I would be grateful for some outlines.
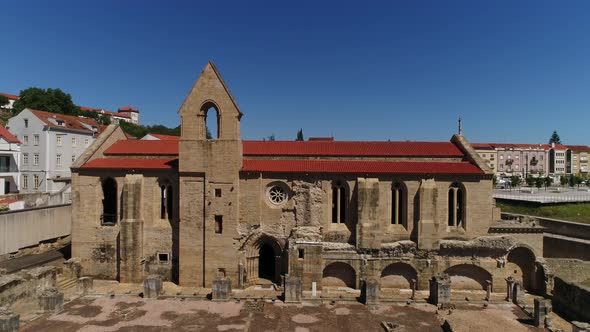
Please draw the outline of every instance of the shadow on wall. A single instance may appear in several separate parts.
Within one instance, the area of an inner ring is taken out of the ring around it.
[[[322,283],[322,287],[343,287],[356,288],[356,273],[354,269],[349,265],[345,263],[340,262],[336,262],[330,264],[324,268],[323,273]]]
[[[479,290],[486,290],[487,286],[486,280],[492,281],[492,277],[490,273],[484,269],[478,266],[469,264],[461,264],[448,268],[445,272],[451,277],[451,288],[454,289]]]

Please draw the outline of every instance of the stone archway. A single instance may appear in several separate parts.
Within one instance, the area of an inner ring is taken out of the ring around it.
[[[519,246],[509,251],[507,258],[507,262],[505,266],[508,271],[508,274],[517,280],[522,282],[523,288],[530,292],[535,289],[535,262],[536,258],[532,250],[523,246]]]
[[[389,265],[382,271],[381,275],[380,284],[381,288],[388,288],[411,289],[412,287],[412,280],[417,280],[417,272],[410,264],[404,263],[399,262],[397,263],[393,263]]]
[[[323,271],[322,280],[322,287],[347,287],[351,288],[356,289],[356,272],[353,267],[346,263],[340,262],[335,262],[326,266]]]
[[[245,273],[245,282],[252,285],[261,282],[271,282],[279,285],[281,281],[281,276],[287,272],[283,269],[283,255],[283,248],[278,240],[271,236],[261,233],[251,236],[245,243],[246,252]]]
[[[451,267],[444,271],[451,277],[451,288],[459,290],[487,290],[487,280],[492,281],[492,276],[488,271],[478,266],[470,264],[460,264]]]

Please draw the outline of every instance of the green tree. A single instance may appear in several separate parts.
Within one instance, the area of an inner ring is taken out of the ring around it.
[[[560,184],[563,186],[567,185],[568,183],[569,182],[567,177],[565,176],[560,176]]]
[[[497,176],[495,175],[493,175],[492,179],[493,187],[495,188],[497,184],[498,180],[497,181]]]
[[[549,144],[555,143],[556,144],[561,144],[561,141],[559,135],[558,135],[556,130],[554,130],[549,140]]]
[[[304,141],[304,138],[302,129],[300,129],[297,133],[296,141]]]
[[[102,124],[103,125],[107,125],[111,124],[111,120],[110,116],[106,115],[107,114],[102,114],[98,119],[98,123]]]
[[[275,141],[276,139],[275,135],[273,132],[271,135],[265,138],[263,138],[263,141]]]
[[[31,87],[27,89],[20,91],[20,98],[16,100],[13,106],[13,114],[15,115],[21,112],[23,109],[28,108],[50,112],[71,115],[78,115],[81,111],[72,101],[71,95],[64,92],[60,89],[51,89],[53,88],[44,89]]]
[[[512,188],[513,187],[518,187],[521,183],[521,178],[518,176],[511,176],[510,179]]]
[[[542,177],[539,177],[535,178],[535,186],[540,189],[543,185],[544,183],[544,179]]]
[[[2,95],[0,95],[0,107],[8,105],[10,101],[6,96]]]
[[[553,181],[551,177],[548,176],[544,178],[544,184],[545,188],[546,188],[552,185]]]
[[[529,186],[533,186],[535,182],[535,179],[530,175],[528,175],[526,179],[526,184]]]

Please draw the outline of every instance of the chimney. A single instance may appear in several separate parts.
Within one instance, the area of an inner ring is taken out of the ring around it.
[[[553,143],[555,142],[551,143],[551,147],[554,148],[555,148],[555,143]]]

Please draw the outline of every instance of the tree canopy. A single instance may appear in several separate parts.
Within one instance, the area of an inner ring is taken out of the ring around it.
[[[140,138],[148,134],[160,134],[167,135],[180,136],[180,125],[174,128],[169,128],[165,126],[161,125],[146,126],[133,124],[128,122],[120,121],[119,124],[123,131],[135,137]]]
[[[558,135],[556,130],[554,130],[549,140],[549,144],[555,143],[556,144],[562,144],[560,139],[559,135]]]
[[[0,95],[0,107],[3,106],[7,105],[9,104],[9,100],[6,96],[2,95]]]
[[[20,99],[16,100],[13,106],[13,114],[16,115],[26,108],[41,110],[49,112],[70,115],[78,115],[81,111],[73,102],[70,94],[64,92],[60,89],[54,89],[50,88],[46,89],[32,87],[19,92]]]
[[[297,133],[296,140],[297,141],[304,141],[304,138],[302,129],[299,129]]]

